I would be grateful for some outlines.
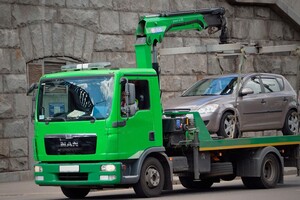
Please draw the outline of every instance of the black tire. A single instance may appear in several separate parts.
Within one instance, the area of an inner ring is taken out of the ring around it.
[[[272,154],[267,154],[264,158],[262,162],[261,169],[261,176],[259,177],[242,177],[243,184],[248,188],[253,189],[265,189],[272,188],[276,187],[280,177],[280,165],[278,159]]]
[[[217,135],[225,138],[231,138],[233,133],[233,136],[233,138],[237,138],[238,136],[239,131],[238,128],[237,123],[235,123],[235,119],[234,118],[234,114],[233,114],[229,112],[225,112],[222,117],[220,121],[219,129],[217,133]],[[234,124],[235,124],[235,128],[234,132],[233,132]]]
[[[204,189],[208,189],[213,185],[213,181],[208,179],[207,180],[195,181],[194,181],[192,177],[188,176],[180,176],[179,179],[181,183],[185,188],[190,189],[194,189],[199,190]]]
[[[72,199],[80,199],[86,197],[87,195],[90,191],[90,189],[88,188],[73,188],[65,187],[61,186],[61,189],[64,195],[69,198]]]
[[[233,175],[226,175],[221,177],[222,180],[225,181],[231,181],[235,179],[236,178],[236,174],[231,174]]]
[[[297,133],[299,125],[297,114],[298,114],[296,110],[289,110],[286,116],[282,130],[283,135],[295,135]]]
[[[150,157],[145,160],[145,161],[142,166],[140,178],[137,184],[135,184],[133,188],[134,188],[135,193],[140,197],[156,197],[160,195],[163,189],[165,177],[163,168],[161,164],[156,158]]]

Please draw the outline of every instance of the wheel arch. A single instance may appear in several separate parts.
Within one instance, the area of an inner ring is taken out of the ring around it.
[[[144,151],[140,156],[135,162],[131,164],[132,170],[131,176],[123,177],[122,182],[124,184],[134,184],[138,182],[140,178],[140,175],[143,164],[147,158],[152,157],[156,158],[162,165],[162,166],[164,170],[165,177],[165,181],[163,189],[166,190],[172,190],[172,172],[173,174],[172,166],[171,162],[168,157],[165,153],[165,148],[163,147],[153,147]]]
[[[260,177],[261,175],[261,167],[263,160],[267,154],[273,154],[276,158],[279,164],[280,169],[280,174],[279,183],[283,183],[284,159],[276,148],[271,146],[267,146],[269,147],[260,148],[250,152],[250,156],[249,154],[244,156],[246,158],[237,162],[237,175],[243,177]]]
[[[152,157],[153,157],[157,159],[162,165],[164,171],[165,179],[164,185],[163,189],[166,190],[172,190],[173,186],[172,181],[173,181],[172,174],[173,173],[172,166],[171,162],[166,154],[162,152],[154,152],[150,154],[145,158]]]
[[[217,119],[216,119],[218,124],[218,128],[216,132],[219,135],[221,125],[224,115],[227,113],[234,115],[236,114],[236,117],[237,121],[236,126],[238,130],[238,132],[234,134],[234,137],[239,137],[240,130],[240,126],[239,124],[240,122],[239,117],[239,113],[237,109],[234,109],[234,107],[229,107],[225,109],[224,109]]]

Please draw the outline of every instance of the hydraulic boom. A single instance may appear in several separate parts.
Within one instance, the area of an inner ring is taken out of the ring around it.
[[[220,30],[221,30],[220,43],[227,43],[227,32],[226,21],[224,16],[225,12],[225,8],[215,8],[211,9],[206,9],[190,11],[176,12],[164,13],[156,15],[147,16],[143,16],[140,20],[136,32],[136,40],[135,47],[137,68],[154,68],[158,72],[157,56],[157,52],[155,48],[157,43],[161,43],[164,37],[167,32],[171,32],[187,30],[196,30],[201,31],[208,28],[217,28],[214,32]],[[150,52],[153,51],[153,54]]]

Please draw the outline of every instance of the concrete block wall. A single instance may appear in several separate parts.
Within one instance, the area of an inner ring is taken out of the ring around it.
[[[230,37],[230,42],[256,42],[263,45],[292,44],[300,44],[300,34],[290,24],[286,22],[269,7],[246,5],[231,5],[225,0],[107,0],[0,0],[0,121],[0,182],[9,181],[17,181],[32,178],[32,165],[33,165],[31,140],[33,135],[30,117],[31,97],[26,97],[26,91],[28,87],[27,64],[39,59],[60,57],[61,58],[68,58],[82,62],[111,61],[115,67],[135,67],[135,57],[133,45],[135,41],[134,33],[138,19],[141,15],[150,14],[166,11],[188,10],[221,6],[225,7]],[[161,82],[163,93],[163,101],[178,95],[194,82],[206,75],[215,75],[221,73],[219,65],[224,69],[223,73],[234,73],[238,65],[238,58],[222,59],[218,60],[215,55],[202,55],[190,54],[178,56],[161,56],[159,61],[161,66],[162,74]],[[296,56],[282,55],[270,55],[266,56],[248,57],[245,67],[245,71],[250,72],[255,71],[280,73],[285,75],[295,87],[296,80],[296,69],[298,62]],[[211,35],[204,31],[199,33],[192,31],[173,34],[168,34],[160,47],[177,47],[218,43],[218,33]]]

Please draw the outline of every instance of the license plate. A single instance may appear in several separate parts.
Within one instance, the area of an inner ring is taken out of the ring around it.
[[[79,172],[79,165],[62,165],[60,166],[59,167],[59,172]]]

